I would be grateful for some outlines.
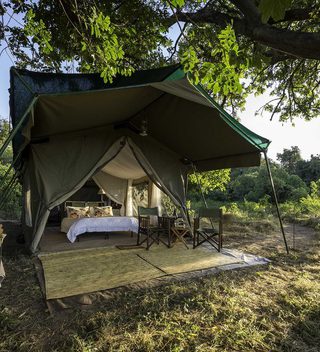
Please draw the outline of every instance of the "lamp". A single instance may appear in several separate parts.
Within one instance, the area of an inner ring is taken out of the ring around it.
[[[106,194],[104,190],[101,188],[100,188],[98,192],[98,193],[101,197],[101,202],[104,202],[103,196]]]
[[[147,120],[145,119],[143,119],[141,123],[141,130],[139,134],[141,135],[139,136],[144,136],[142,137],[148,136],[147,127]]]

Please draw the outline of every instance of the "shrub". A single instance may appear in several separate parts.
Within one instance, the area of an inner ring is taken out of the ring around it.
[[[302,210],[301,209],[301,205],[297,202],[290,201],[280,204],[280,210],[282,217],[290,220],[295,219],[301,215]]]
[[[270,212],[270,204],[265,202],[265,198],[261,201],[257,202],[252,202],[245,200],[241,207],[243,211],[247,214],[248,217],[254,217],[252,218],[259,217],[257,218],[264,217]]]
[[[320,215],[320,197],[313,197],[309,195],[309,196],[302,198],[300,201],[301,208],[303,213],[309,215],[313,217],[319,217]]]
[[[8,189],[7,188],[9,185],[10,180],[13,175],[13,170],[11,170],[9,174],[4,180],[4,177],[9,167],[9,164],[4,164],[0,161],[0,173],[1,195],[7,194],[6,199],[1,209],[0,216],[7,219],[19,219],[21,212],[21,188],[20,184],[15,185],[14,188]]]

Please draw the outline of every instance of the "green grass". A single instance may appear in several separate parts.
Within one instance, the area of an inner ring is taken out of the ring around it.
[[[139,289],[121,289],[112,298],[95,305],[86,310],[68,310],[51,317],[46,310],[36,278],[32,262],[26,255],[4,258],[8,276],[0,292],[0,351],[145,351],[295,351],[312,352],[319,351],[320,341],[320,250],[316,234],[304,228],[299,228],[300,234],[296,244],[299,249],[294,251],[288,256],[284,255],[283,245],[275,223],[271,222],[258,223],[249,221],[228,225],[226,233],[226,246],[264,255],[272,259],[272,265],[242,270],[223,272],[217,275],[168,284],[159,287]]]

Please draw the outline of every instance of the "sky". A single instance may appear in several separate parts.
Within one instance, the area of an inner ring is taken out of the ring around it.
[[[271,113],[264,112],[261,117],[260,115],[255,116],[255,112],[265,103],[270,99],[269,95],[265,95],[259,97],[249,96],[246,103],[246,110],[238,114],[242,123],[248,128],[258,134],[272,141],[269,147],[268,154],[272,159],[276,160],[277,153],[281,153],[284,148],[289,149],[293,146],[298,146],[301,152],[301,156],[305,159],[310,159],[311,154],[315,155],[320,153],[320,110],[319,113],[319,117],[309,121],[297,118],[294,121],[294,126],[289,122],[280,123],[277,115],[274,116],[272,121],[270,121]]]
[[[278,121],[276,114],[270,122],[270,114],[266,112],[261,116],[255,116],[255,111],[259,109],[264,103],[270,100],[268,95],[264,95],[258,97],[250,96],[248,97],[245,111],[238,114],[241,123],[254,132],[272,141],[267,154],[275,161],[277,153],[282,153],[284,148],[290,149],[291,146],[298,146],[304,159],[310,159],[311,154],[315,155],[320,153],[320,117],[308,122],[301,119],[294,119],[295,127],[290,122],[282,123]],[[13,63],[5,52],[0,57],[0,116],[4,118],[9,118],[9,96],[8,92],[9,86],[9,70]],[[177,34],[177,28],[174,28],[172,35],[173,39]]]

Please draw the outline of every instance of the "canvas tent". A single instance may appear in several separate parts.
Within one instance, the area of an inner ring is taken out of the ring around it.
[[[11,68],[10,108],[13,127],[13,140],[15,169],[19,171],[19,176],[23,185],[25,234],[31,251],[35,253],[42,235],[51,209],[65,201],[92,176],[101,186],[117,176],[115,172],[117,166],[114,162],[121,152],[134,155],[127,160],[132,179],[146,175],[185,212],[187,178],[188,172],[259,165],[261,152],[265,152],[270,142],[266,139],[250,131],[229,115],[199,86],[192,85],[179,65],[137,72],[130,77],[117,77],[112,84],[105,84],[97,74],[65,74],[39,73]],[[132,175],[139,169],[143,173]]]

